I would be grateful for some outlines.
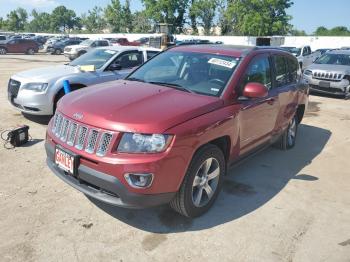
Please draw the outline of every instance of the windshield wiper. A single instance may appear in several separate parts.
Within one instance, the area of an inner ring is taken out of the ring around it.
[[[187,88],[175,83],[159,82],[153,81],[152,81],[148,82],[148,83],[164,86],[170,87],[175,89],[191,93],[195,93],[195,92]]]
[[[130,81],[144,82],[146,81],[143,80],[138,78],[132,77],[124,79]]]

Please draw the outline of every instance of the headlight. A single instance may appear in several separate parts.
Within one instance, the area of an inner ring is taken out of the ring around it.
[[[312,74],[312,71],[308,70],[305,70],[304,73],[304,75],[309,76],[313,75]]]
[[[165,151],[169,145],[172,139],[172,135],[154,134],[150,134],[128,133],[124,133],[120,142],[117,149],[118,152],[129,153],[157,153]]]
[[[29,84],[25,84],[22,88],[26,90],[29,90],[37,92],[45,92],[47,90],[48,84],[49,83],[27,83]]]

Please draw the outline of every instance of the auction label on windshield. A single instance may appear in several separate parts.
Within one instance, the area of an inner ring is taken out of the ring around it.
[[[211,58],[208,62],[208,63],[213,64],[220,66],[221,66],[225,67],[230,68],[232,69],[236,64],[236,62],[232,62],[225,60],[217,58]]]

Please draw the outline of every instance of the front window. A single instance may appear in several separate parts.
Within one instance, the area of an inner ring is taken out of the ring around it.
[[[324,64],[337,65],[341,65],[350,66],[350,55],[348,54],[335,54],[327,53],[325,54],[315,61],[315,64]]]
[[[225,87],[231,76],[235,70],[238,64],[240,59],[237,57],[226,56],[213,54],[188,52],[167,51],[155,57],[137,70],[127,78],[129,80],[147,82],[171,87],[185,91],[214,96],[219,96]]]
[[[75,66],[91,65],[95,66],[95,69],[99,69],[117,53],[117,51],[105,49],[95,49],[91,51],[90,51],[74,60],[68,65]]]
[[[85,46],[89,46],[95,41],[93,40],[88,39],[86,40],[82,42],[81,41],[81,45]]]
[[[292,48],[291,47],[290,52],[296,56],[300,56],[301,54],[301,48]]]

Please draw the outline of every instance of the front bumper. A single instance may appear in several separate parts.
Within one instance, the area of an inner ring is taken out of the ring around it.
[[[315,93],[319,93],[337,95],[343,95],[348,96],[350,92],[350,88],[349,81],[345,79],[343,79],[340,81],[332,81],[322,80],[316,79],[312,77],[305,77],[306,80],[309,85],[310,89],[311,92]],[[322,86],[322,82],[326,82],[329,86],[326,87]]]
[[[67,57],[72,60],[76,59],[78,57],[78,53],[74,53],[64,52],[64,56]]]
[[[168,203],[172,200],[176,193],[176,192],[157,194],[139,194],[128,191],[128,190],[117,178],[95,170],[89,167],[80,164],[78,168],[78,173],[76,177],[69,175],[65,172],[57,167],[57,166],[54,162],[54,152],[55,148],[49,143],[45,143],[45,147],[47,155],[47,164],[54,174],[68,184],[86,195],[103,202],[116,206],[128,208],[145,208],[155,206],[157,206]]]
[[[18,94],[16,96],[12,95],[14,94],[8,93],[8,100],[11,104],[13,106],[23,112],[28,114],[37,115],[52,115],[53,113],[53,103],[50,98],[49,98],[47,93],[36,93],[26,90],[19,90]]]

